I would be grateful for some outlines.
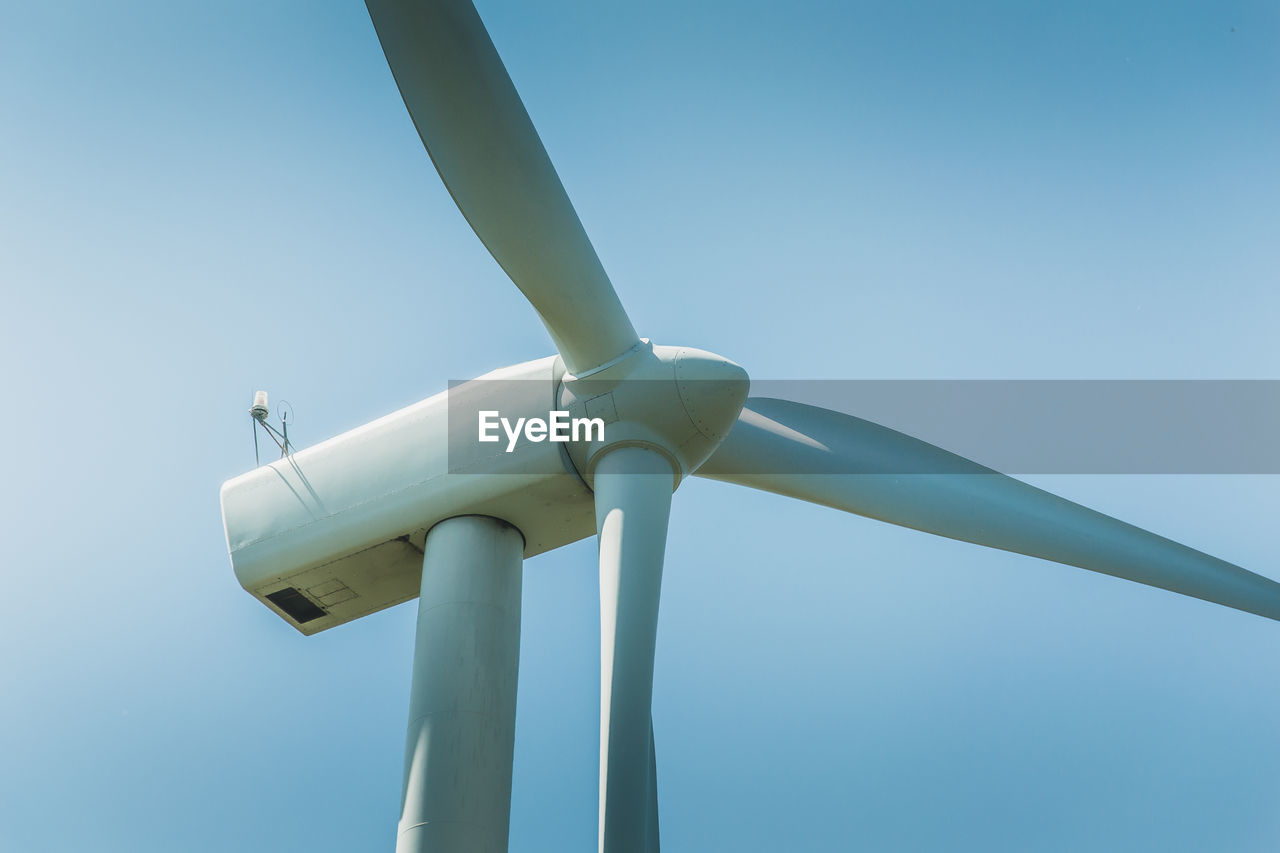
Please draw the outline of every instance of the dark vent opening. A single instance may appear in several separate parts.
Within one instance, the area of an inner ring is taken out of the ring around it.
[[[265,597],[279,608],[287,615],[299,624],[303,624],[327,615],[325,611],[318,606],[297,589],[290,587],[269,594]]]

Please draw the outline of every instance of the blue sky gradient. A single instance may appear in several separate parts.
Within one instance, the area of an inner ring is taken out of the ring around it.
[[[0,849],[28,851],[342,851],[391,849],[397,811],[415,607],[410,604],[304,639],[237,587],[224,549],[217,486],[253,462],[247,408],[256,387],[293,402],[299,443],[319,441],[498,366],[550,354],[546,333],[452,206],[412,128],[360,2],[7,3],[0,28],[0,351],[6,402],[0,647]],[[1009,3],[733,2],[617,4],[484,0],[479,8],[637,329],[655,340],[723,352],[760,378],[1279,378],[1280,182],[1280,10],[1268,2]],[[718,483],[691,481],[676,493],[664,585],[654,700],[664,848],[671,851],[1270,851],[1280,848],[1280,624],[1094,574],[965,545]],[[598,621],[593,539],[527,562],[511,851],[595,848]],[[1270,576],[1280,578],[1276,477],[1033,477],[1036,484]]]

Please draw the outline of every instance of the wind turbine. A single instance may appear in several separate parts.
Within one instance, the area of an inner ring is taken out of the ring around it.
[[[369,12],[404,101],[442,179],[479,238],[537,311],[560,354],[504,368],[228,481],[221,489],[223,517],[234,571],[243,587],[306,635],[420,596],[398,851],[507,849],[520,621],[522,559],[594,535],[598,536],[601,603],[600,851],[656,851],[659,845],[655,753],[650,712],[658,606],[671,494],[688,475],[706,477],[761,489],[935,534],[1090,569],[1280,620],[1280,584],[1020,482],[907,435],[849,415],[786,400],[749,397],[747,373],[731,361],[698,349],[654,345],[636,335],[473,5],[467,0],[367,0]],[[604,422],[603,432],[560,443],[526,430],[513,444],[480,441],[476,423],[485,411],[528,421],[557,410]]]

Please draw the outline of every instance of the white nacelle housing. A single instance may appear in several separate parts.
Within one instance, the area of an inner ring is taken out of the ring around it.
[[[223,519],[233,567],[240,584],[305,634],[312,634],[416,597],[420,585],[421,549],[428,528],[449,517],[472,514],[491,516],[511,523],[524,535],[526,558],[595,534],[592,495],[573,467],[562,443],[521,441],[508,453],[505,442],[482,444],[476,441],[478,411],[493,409],[512,417],[546,417],[554,408],[562,364],[552,357],[496,371],[228,481],[221,488]]]

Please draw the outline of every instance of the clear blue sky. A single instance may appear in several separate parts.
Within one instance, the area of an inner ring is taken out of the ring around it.
[[[5,488],[0,493],[0,849],[18,851],[373,851],[391,848],[397,814],[414,604],[304,639],[237,587],[224,549],[217,486],[253,462],[246,408],[256,387],[293,401],[299,442],[320,440],[444,389],[449,381],[552,352],[542,327],[457,214],[416,138],[359,1],[4,3],[0,21],[0,325]],[[484,0],[479,7],[638,330],[657,341],[720,351],[760,378],[1279,378],[1280,14],[1273,2],[602,2]],[[1280,848],[1280,624],[1102,576],[964,545],[721,484],[691,481],[675,495],[654,686],[664,844],[668,851],[1272,851]],[[527,563],[511,850],[594,850],[598,677],[595,544],[590,540]],[[1268,575],[1280,577],[1277,477],[1037,477],[1038,484]]]

